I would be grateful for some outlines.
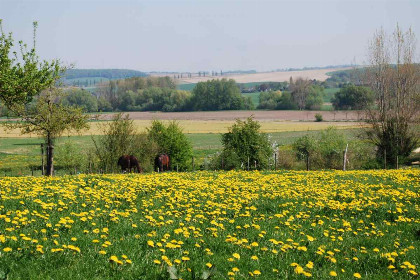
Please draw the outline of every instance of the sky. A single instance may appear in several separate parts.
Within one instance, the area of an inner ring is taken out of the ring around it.
[[[39,26],[37,32],[37,51],[42,60],[60,59],[65,65],[74,64],[75,68],[116,68],[146,71],[180,71],[185,72],[243,70],[269,71],[277,69],[365,63],[368,44],[375,31],[382,27],[390,34],[398,23],[404,31],[411,27],[420,39],[420,0],[398,0],[394,1],[372,0],[347,1],[343,0],[270,1],[266,0],[196,0],[184,1],[172,0],[128,1],[86,0],[82,1],[0,0],[0,17],[3,21],[3,31],[13,33],[14,40],[22,40],[30,45],[32,41],[32,22],[37,21]]]

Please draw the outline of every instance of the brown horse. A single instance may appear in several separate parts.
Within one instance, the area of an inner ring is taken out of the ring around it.
[[[168,155],[166,154],[161,154],[157,156],[156,155],[155,162],[155,170],[159,172],[168,171],[170,167],[170,159]]]
[[[118,160],[118,165],[121,166],[122,172],[131,172],[131,171],[134,167],[136,171],[137,170],[138,174],[142,172],[142,168],[141,170],[138,160],[135,156],[131,155],[122,155]]]

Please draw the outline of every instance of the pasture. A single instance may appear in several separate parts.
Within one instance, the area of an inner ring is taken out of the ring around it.
[[[48,178],[44,177],[7,177],[0,179],[0,275],[9,279],[252,279],[359,279],[411,279],[417,276],[420,262],[419,247],[419,205],[420,170],[381,170],[381,171],[269,172],[204,172],[133,175],[85,175]]]

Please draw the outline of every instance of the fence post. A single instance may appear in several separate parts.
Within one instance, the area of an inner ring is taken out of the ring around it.
[[[274,169],[277,170],[277,153],[276,152],[274,157],[275,159]]]
[[[247,169],[248,172],[250,168],[250,160],[248,156]]]
[[[347,144],[344,152],[343,161],[343,171],[347,170],[346,169],[347,155],[348,148],[348,144]]]
[[[396,169],[399,169],[399,158],[397,154],[396,161]]]

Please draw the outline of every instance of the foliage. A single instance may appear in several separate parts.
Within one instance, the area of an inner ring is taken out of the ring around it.
[[[98,102],[95,96],[94,96],[88,91],[81,89],[71,89],[66,91],[66,95],[62,100],[62,104],[66,106],[70,106],[82,108],[84,112],[98,112]]]
[[[83,175],[52,178],[34,177],[0,178],[0,205],[1,209],[0,228],[4,229],[0,234],[0,269],[11,279],[169,279],[168,267],[178,279],[199,279],[211,272],[213,279],[224,279],[231,276],[237,279],[331,279],[331,271],[341,279],[357,279],[354,275],[363,275],[363,279],[416,279],[418,272],[418,197],[420,182],[420,170],[404,170],[295,172],[274,172],[245,171],[177,173]]]
[[[8,107],[18,104],[26,104],[32,101],[33,97],[37,95],[42,91],[54,85],[63,69],[57,59],[50,62],[46,61],[40,61],[36,53],[35,42],[36,44],[36,34],[37,22],[33,23],[34,32],[33,39],[33,46],[29,51],[26,44],[19,40],[18,46],[20,50],[19,52],[12,52],[14,45],[14,40],[11,33],[7,34],[2,30],[2,21],[0,18],[0,100]]]
[[[28,105],[16,104],[10,106],[10,108],[19,118],[17,121],[3,124],[10,129],[20,129],[22,134],[34,133],[44,138],[47,149],[47,170],[46,175],[53,175],[53,159],[54,143],[55,139],[67,131],[79,131],[88,128],[89,126],[87,122],[88,116],[84,115],[80,108],[66,106],[60,103],[60,99],[64,93],[59,89],[53,88],[42,93],[33,103]]]
[[[294,102],[290,93],[290,92],[268,91],[266,92],[261,92],[259,98],[259,104],[258,109],[281,110],[292,110],[297,109],[297,105]]]
[[[252,101],[248,98],[242,96],[239,89],[234,80],[220,79],[222,80],[211,80],[204,82],[199,82],[193,90],[191,100],[191,109],[195,111],[226,110],[231,110],[252,109]]]
[[[150,141],[157,144],[158,149],[158,153],[165,153],[169,155],[170,159],[170,164],[172,169],[176,169],[178,166],[178,170],[188,170],[192,167],[190,163],[193,155],[192,151],[192,147],[190,142],[186,136],[179,125],[176,121],[172,121],[167,125],[160,121],[156,120],[152,122],[151,127],[147,129],[148,133],[148,137]]]
[[[277,108],[279,103],[281,103],[282,97],[282,92],[280,91],[265,91],[260,93],[259,98],[259,104],[258,109],[266,109],[273,110]]]
[[[56,164],[58,168],[62,169],[71,174],[75,174],[78,172],[86,171],[87,167],[87,162],[88,156],[85,149],[81,149],[71,141],[67,141],[62,144],[57,146],[56,151]]]
[[[135,77],[144,77],[148,75],[146,73],[134,70],[122,69],[68,69],[63,73],[63,78],[68,79],[87,78],[96,77],[100,77],[105,78],[110,80],[117,79],[123,79]]]
[[[294,149],[296,153],[296,157],[300,160],[305,160],[306,164],[306,170],[310,170],[312,158],[316,151],[318,146],[316,139],[309,135],[304,135],[296,140],[293,144],[293,149]]]
[[[323,117],[322,114],[318,113],[316,115],[315,113],[315,118],[316,122],[320,122],[323,121]]]
[[[248,163],[250,168],[263,169],[268,167],[269,161],[273,153],[270,143],[266,134],[261,133],[260,128],[261,126],[258,121],[253,120],[253,117],[249,117],[245,122],[237,119],[235,124],[229,128],[229,132],[222,135],[223,152],[222,152],[221,156],[224,162],[224,166],[220,166],[225,169],[236,169],[242,167],[247,167]]]
[[[324,88],[321,86],[316,85],[312,85],[306,90],[308,90],[305,102],[305,109],[312,110],[320,110],[321,107],[323,103],[324,93]]]
[[[293,79],[290,80],[290,84],[289,88],[293,101],[300,110],[306,109],[315,110],[319,110],[323,103],[324,92],[324,88],[316,84],[312,81],[307,79],[299,78],[294,81]]]
[[[106,123],[101,126],[102,133],[103,135],[96,137],[91,136],[94,143],[96,155],[99,160],[99,168],[104,172],[114,172],[118,170],[117,163],[119,157],[123,155],[134,155],[136,150],[135,142],[137,133],[132,120],[130,120],[128,115],[124,115],[121,113],[114,115],[114,116],[111,122]]]
[[[331,100],[335,110],[362,110],[368,108],[372,106],[374,102],[374,97],[373,93],[369,88],[361,86],[356,86],[351,84],[344,87],[337,92]]]
[[[176,87],[174,81],[167,77],[135,77],[122,80],[113,80],[103,83],[96,88],[95,93],[98,97],[102,97],[112,106],[113,110],[121,110],[120,106],[122,102],[125,107],[134,105],[134,99],[133,93],[137,93],[138,91],[153,87],[164,88],[175,90]]]
[[[321,131],[319,138],[319,147],[318,145],[320,155],[318,164],[323,168],[332,169],[341,169],[343,166],[343,152],[345,149],[346,141],[342,133],[337,130],[335,127],[330,127],[325,130]]]

